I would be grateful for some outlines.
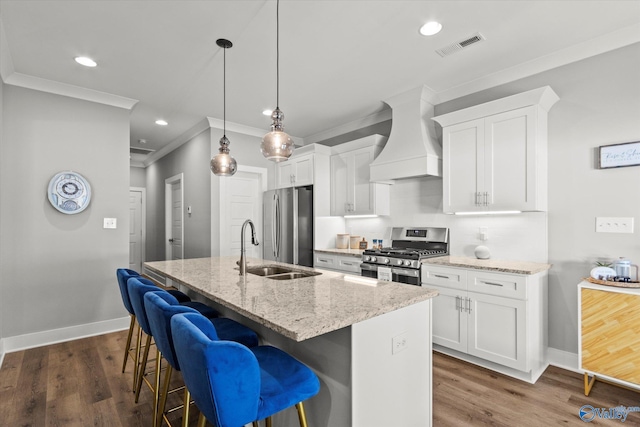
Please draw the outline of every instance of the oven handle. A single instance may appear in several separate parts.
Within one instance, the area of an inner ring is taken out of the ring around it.
[[[376,271],[377,271],[378,267],[377,265],[373,264],[361,263],[360,266],[361,270]]]
[[[392,274],[396,274],[404,276],[415,277],[420,277],[420,269],[410,269],[392,268]]]

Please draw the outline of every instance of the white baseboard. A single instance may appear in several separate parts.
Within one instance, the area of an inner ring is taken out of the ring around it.
[[[4,358],[5,353],[4,346],[4,339],[0,339],[0,368],[2,367],[2,363]]]
[[[578,354],[565,351],[549,347],[547,353],[549,364],[560,368],[579,373],[583,373],[579,369],[579,363]]]
[[[17,351],[68,341],[129,329],[130,317],[124,317],[122,318],[114,319],[86,324],[63,328],[16,336],[12,337],[6,337],[0,340],[0,368],[2,363],[5,354]]]

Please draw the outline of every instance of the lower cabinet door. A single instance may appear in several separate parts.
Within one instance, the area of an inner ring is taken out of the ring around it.
[[[433,343],[462,352],[467,352],[467,313],[463,311],[464,305],[464,298],[465,292],[427,284],[427,287],[437,289],[440,294],[432,301],[433,325],[432,335]]]
[[[523,371],[528,371],[526,352],[526,301],[468,292],[469,301],[465,301],[465,306],[469,307],[468,320],[468,353],[475,356],[506,366]]]

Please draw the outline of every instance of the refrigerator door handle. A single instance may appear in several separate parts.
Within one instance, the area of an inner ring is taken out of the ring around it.
[[[274,194],[274,213],[273,217],[275,222],[274,227],[272,227],[273,236],[272,237],[274,253],[274,258],[277,260],[279,253],[280,225],[280,219],[279,198],[277,194]]]

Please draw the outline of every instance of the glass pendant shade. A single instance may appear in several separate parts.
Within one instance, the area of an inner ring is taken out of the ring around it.
[[[219,153],[210,160],[210,169],[215,175],[222,176],[233,176],[237,170],[237,162],[229,153],[229,147],[230,142],[225,135],[220,140],[220,146]]]
[[[230,142],[226,135],[226,49],[232,48],[232,44],[229,40],[223,39],[218,39],[216,42],[217,45],[223,48],[224,55],[223,76],[223,114],[224,132],[223,136],[219,141],[220,146],[219,153],[212,158],[210,162],[210,168],[213,173],[218,176],[231,176],[235,174],[237,170],[237,162],[230,154],[229,146]]]
[[[287,161],[295,149],[293,141],[288,134],[284,132],[282,122],[284,115],[277,107],[273,112],[271,117],[273,121],[271,127],[271,131],[264,136],[261,143],[261,152],[266,159],[276,162]]]

